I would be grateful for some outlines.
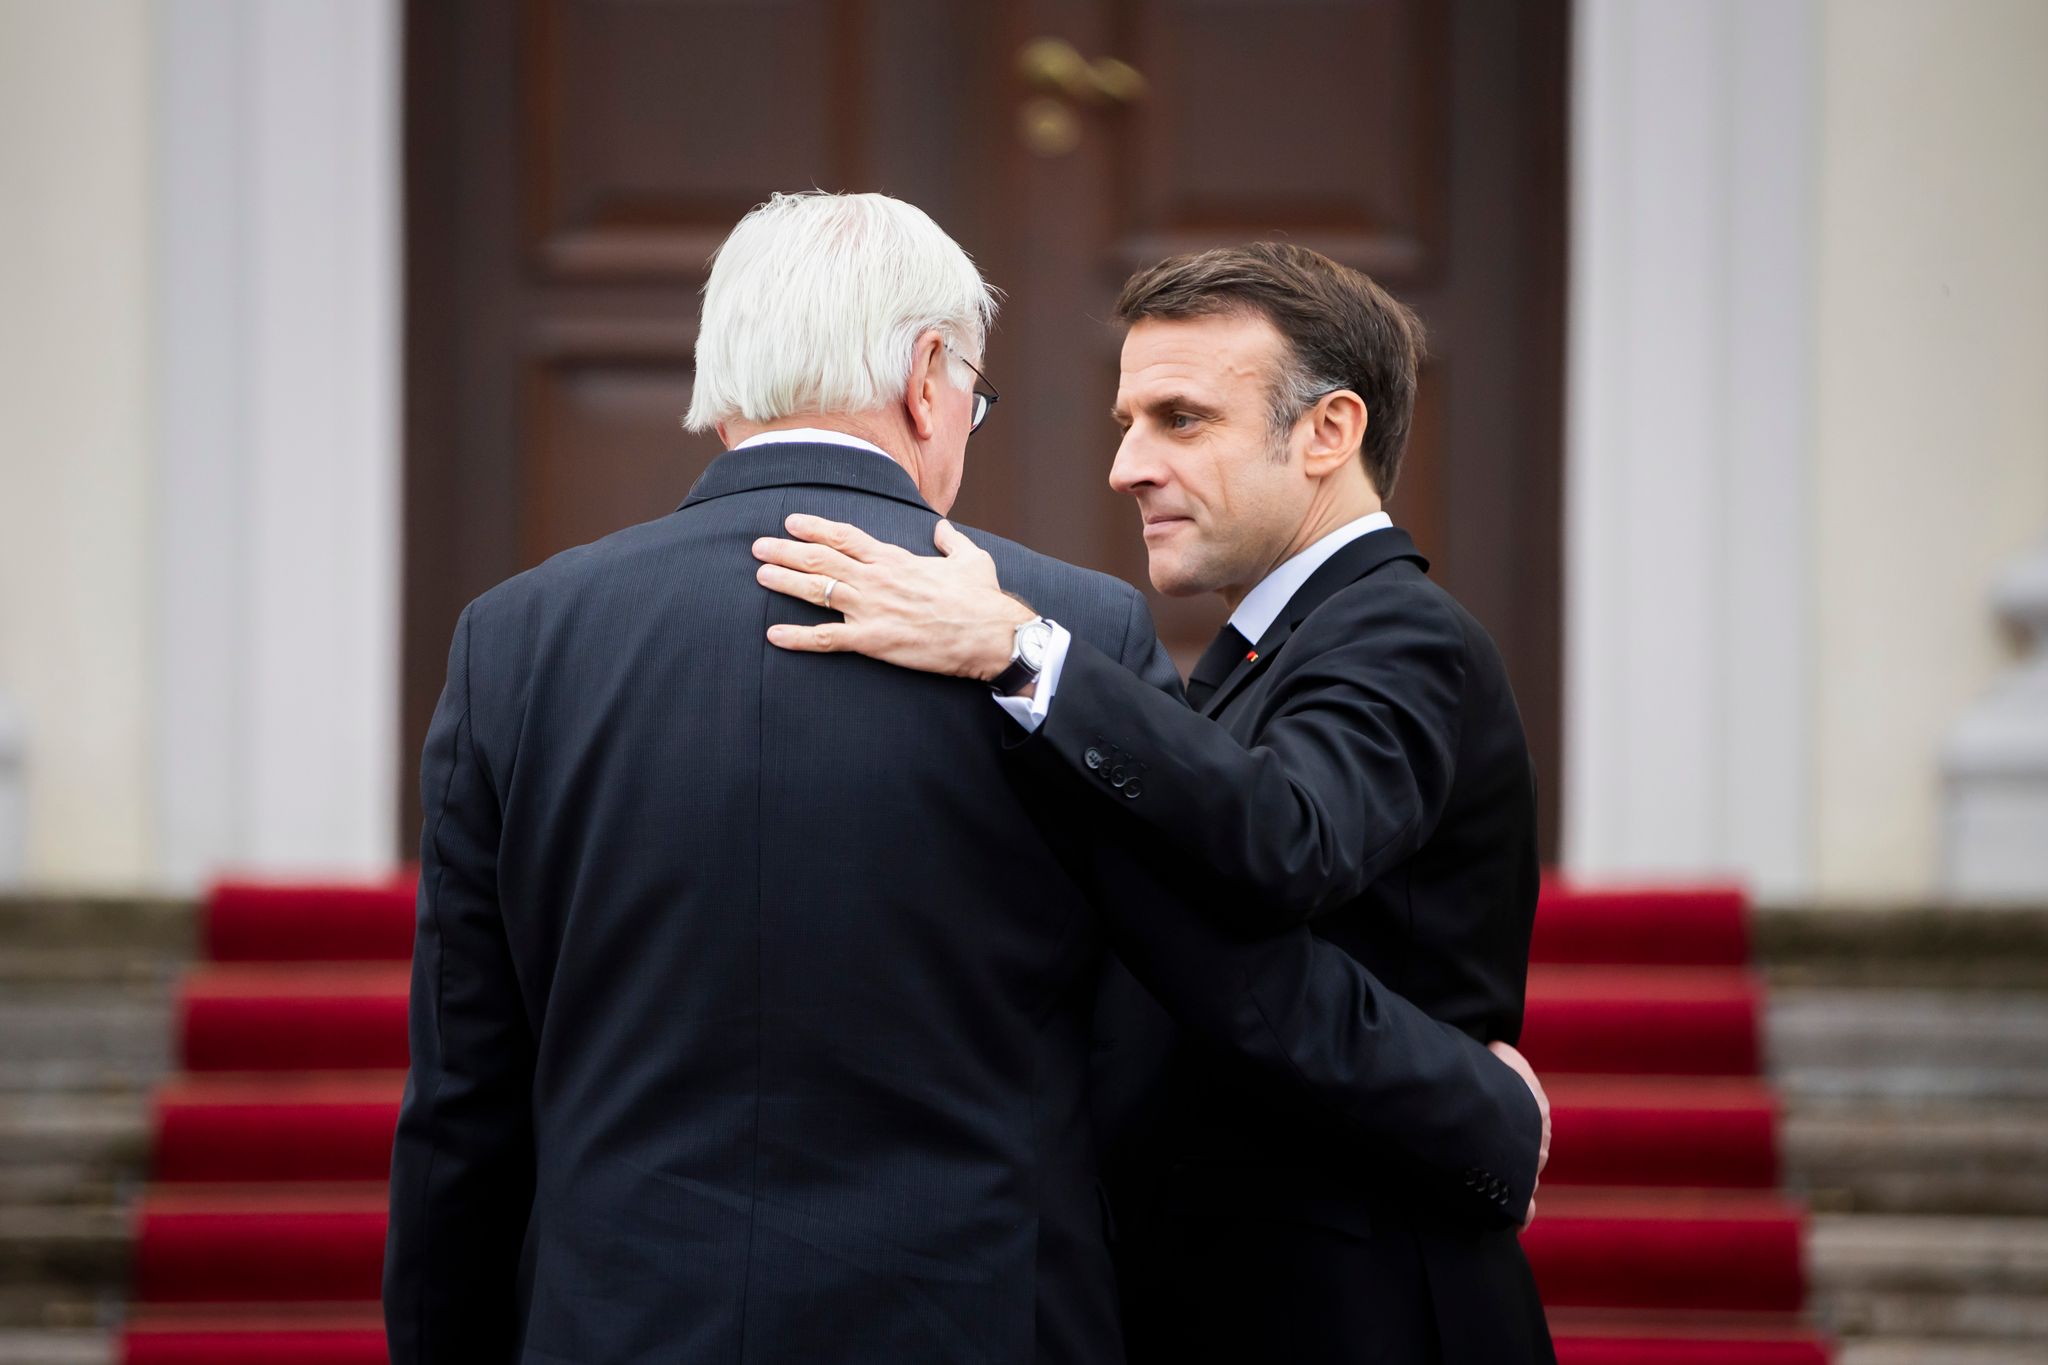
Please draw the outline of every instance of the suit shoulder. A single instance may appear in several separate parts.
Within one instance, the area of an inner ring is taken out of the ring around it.
[[[588,593],[619,586],[621,567],[642,556],[661,553],[676,539],[675,513],[620,529],[597,540],[560,551],[545,560],[502,581],[477,596],[468,606],[473,630],[488,622],[528,616],[549,606],[583,599]]]
[[[962,525],[959,529],[994,558],[1004,588],[1029,602],[1040,611],[1114,656],[1122,648],[1124,631],[1135,616],[1149,624],[1150,616],[1143,594],[1130,583],[1106,573],[1074,565],[1001,537]]]
[[[1324,626],[1349,633],[1360,628],[1377,629],[1398,627],[1469,654],[1495,652],[1489,635],[1473,615],[1448,591],[1412,562],[1403,561],[1389,564],[1340,589],[1304,623],[1304,630]]]

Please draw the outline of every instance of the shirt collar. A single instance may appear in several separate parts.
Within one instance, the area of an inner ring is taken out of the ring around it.
[[[739,450],[765,445],[786,443],[829,444],[865,450],[895,462],[893,457],[880,447],[862,438],[834,430],[809,427],[766,431],[756,434],[730,449]]]
[[[1393,527],[1390,515],[1382,511],[1358,518],[1325,535],[1275,568],[1246,595],[1228,621],[1250,643],[1257,644],[1300,587],[1328,560],[1347,545],[1369,533]]]

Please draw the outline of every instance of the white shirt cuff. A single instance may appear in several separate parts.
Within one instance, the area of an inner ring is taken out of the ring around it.
[[[1052,628],[1044,662],[1031,697],[997,695],[994,700],[1010,717],[1029,732],[1035,732],[1043,723],[1049,711],[1071,639],[1066,629],[1055,622],[1048,622]]]

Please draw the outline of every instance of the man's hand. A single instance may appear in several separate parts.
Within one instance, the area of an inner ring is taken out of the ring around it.
[[[1525,1231],[1534,1221],[1536,1209],[1535,1192],[1540,1185],[1540,1174],[1547,1164],[1550,1152],[1552,1133],[1551,1110],[1545,1091],[1533,1070],[1519,1051],[1505,1042],[1496,1041],[1488,1044],[1489,1049],[1521,1077],[1528,1086],[1536,1100],[1541,1118],[1541,1135],[1538,1166],[1538,1180],[1532,1188],[1530,1202],[1522,1222],[1522,1227]]]
[[[756,579],[768,589],[840,612],[845,620],[812,626],[777,625],[768,629],[769,642],[784,649],[813,652],[853,652],[917,671],[992,680],[1010,665],[1016,626],[1033,619],[1036,613],[1002,591],[993,559],[942,519],[933,535],[940,556],[922,556],[877,540],[854,526],[796,513],[784,523],[793,540],[763,538],[753,542],[754,555],[763,562]]]

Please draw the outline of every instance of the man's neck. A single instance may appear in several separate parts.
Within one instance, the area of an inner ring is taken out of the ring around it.
[[[1383,510],[1380,499],[1369,486],[1355,488],[1320,490],[1282,551],[1269,560],[1249,582],[1220,589],[1219,594],[1234,612],[1248,594],[1282,565],[1330,534],[1361,518]]]

